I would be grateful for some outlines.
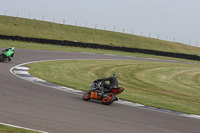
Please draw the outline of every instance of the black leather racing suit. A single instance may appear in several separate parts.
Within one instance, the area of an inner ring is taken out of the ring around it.
[[[97,80],[101,80],[105,82],[103,82],[104,89],[105,88],[111,90],[109,89],[114,87],[117,88],[118,86],[118,79],[115,77],[109,77],[107,78],[99,79]],[[110,81],[110,84],[107,84],[105,81],[109,81]]]

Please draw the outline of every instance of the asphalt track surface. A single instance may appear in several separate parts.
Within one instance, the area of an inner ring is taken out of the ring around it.
[[[108,106],[103,105],[99,102],[91,101],[86,102],[82,100],[82,96],[39,85],[22,79],[10,73],[10,68],[19,64],[32,61],[55,59],[109,59],[132,60],[162,61],[164,60],[156,60],[141,58],[136,58],[121,56],[117,56],[98,54],[96,54],[52,51],[36,50],[29,50],[17,49],[12,63],[0,63],[0,122],[19,126],[43,131],[47,132],[58,133],[101,133],[99,132],[106,133],[200,133],[200,119],[189,118],[167,113],[135,107],[114,103]],[[166,62],[171,62],[169,61],[163,61]]]

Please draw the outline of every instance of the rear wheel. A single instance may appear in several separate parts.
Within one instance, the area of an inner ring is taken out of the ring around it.
[[[91,99],[90,97],[91,93],[90,89],[89,91],[86,92],[83,96],[83,100],[87,101]]]
[[[116,98],[116,94],[112,92],[110,92],[109,91],[108,96],[104,96],[102,100],[102,103],[106,105],[112,104],[115,100]]]
[[[3,60],[3,55],[1,53],[0,58],[1,63]]]
[[[0,60],[1,62],[5,62],[7,58],[2,54],[0,56]]]

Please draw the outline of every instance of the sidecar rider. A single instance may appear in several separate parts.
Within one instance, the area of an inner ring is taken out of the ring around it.
[[[117,88],[118,86],[118,79],[116,78],[116,74],[111,74],[111,76],[107,78],[100,79],[96,79],[99,81],[104,81],[104,82],[103,83],[104,90],[105,89],[110,90],[112,88]],[[107,84],[105,81],[111,81],[110,82],[110,84]]]
[[[14,56],[15,50],[14,52],[14,47],[10,47],[12,48],[8,48],[2,51],[2,52],[13,51],[13,54],[12,52],[11,56],[8,57],[8,61],[12,61],[12,59]]]

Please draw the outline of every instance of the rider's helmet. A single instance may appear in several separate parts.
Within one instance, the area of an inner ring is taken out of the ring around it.
[[[14,50],[14,47],[11,47],[11,50]]]
[[[93,90],[98,88],[98,82],[96,81],[94,81],[91,86],[91,87]]]
[[[116,74],[111,74],[110,78],[111,77],[112,77],[116,78]]]

